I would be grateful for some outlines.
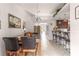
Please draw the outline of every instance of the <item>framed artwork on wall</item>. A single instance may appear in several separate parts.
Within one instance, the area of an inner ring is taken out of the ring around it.
[[[79,19],[79,6],[76,6],[75,9],[75,19]]]
[[[11,14],[8,14],[8,18],[9,28],[21,28],[21,19]]]

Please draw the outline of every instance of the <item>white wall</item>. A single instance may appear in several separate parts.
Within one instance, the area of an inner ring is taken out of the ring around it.
[[[71,45],[71,56],[79,56],[79,19],[75,19],[75,7],[78,6],[79,6],[79,4],[78,4],[74,3],[76,4],[71,4],[70,7],[70,33]]]
[[[34,30],[30,30],[34,28],[32,27],[34,23],[35,22],[30,20],[35,20],[35,18],[27,13],[26,14],[26,10],[23,10],[25,9],[19,6],[16,6],[16,4],[0,4],[0,14],[1,26],[2,28],[0,30],[0,55],[5,55],[4,51],[5,53],[4,46],[5,48],[4,43],[4,41],[3,43],[2,37],[6,36],[10,36],[8,37],[13,36],[17,36],[23,33],[24,32],[21,25],[21,28],[8,28],[8,13],[13,14],[15,16],[16,16],[22,20],[21,24],[23,25],[23,21],[27,22],[26,23],[26,31],[32,31]],[[32,26],[31,27],[31,25],[32,25]]]
[[[24,20],[26,23],[26,32],[29,31],[33,31],[33,27],[32,27],[35,21],[34,22],[35,18],[35,17],[30,15],[30,14],[25,11],[27,10],[25,10],[21,7],[20,6],[16,6],[16,3],[15,5],[13,4],[2,4],[4,5],[0,4],[3,6],[0,7],[1,9],[0,8],[2,15],[1,13],[2,18],[1,16],[3,22],[2,23],[3,25],[2,26],[4,30],[7,35],[8,36],[16,36],[22,33],[23,33],[23,28],[22,30],[23,22]],[[22,24],[21,28],[8,28],[8,13],[14,14],[13,15],[18,17],[22,20],[21,23]],[[6,29],[4,29],[4,28],[5,28]]]
[[[53,24],[50,25],[51,29],[52,31],[53,29],[56,25],[56,20],[54,19],[52,19],[51,23]]]
[[[3,11],[4,9],[3,5],[1,3],[0,6],[0,17],[1,23],[0,36],[0,55],[5,55],[4,51],[5,52],[4,46],[5,48],[4,43],[2,39],[3,36],[5,35],[4,30],[6,26],[3,25],[5,25],[4,22],[4,18],[3,17],[5,16],[1,16],[3,15],[2,11],[5,12],[7,10]],[[2,9],[2,7],[3,7],[3,8]],[[5,14],[4,13],[4,15],[5,15]],[[7,17],[5,17],[5,18],[6,18]],[[6,22],[6,21],[5,20],[5,22]]]
[[[27,31],[34,32],[34,26],[36,21],[34,20],[36,20],[35,16],[30,14],[31,13],[26,12],[26,20],[25,18],[26,26],[26,31],[29,32]],[[29,18],[29,16],[30,16],[30,17]]]

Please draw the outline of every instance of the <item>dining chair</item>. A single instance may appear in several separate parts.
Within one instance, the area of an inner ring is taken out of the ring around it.
[[[18,56],[20,52],[20,47],[19,46],[17,37],[3,37],[4,43],[5,43],[6,53],[7,56]]]
[[[33,37],[21,37],[22,41],[22,47],[23,55],[26,55],[26,53],[34,53],[35,56],[37,53],[37,48],[36,39]]]
[[[32,32],[28,32],[24,33],[24,36],[28,36],[32,37]]]

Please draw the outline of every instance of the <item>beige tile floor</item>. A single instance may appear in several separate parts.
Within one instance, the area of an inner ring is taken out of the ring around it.
[[[47,46],[45,48],[44,45],[41,45],[41,52],[42,54],[40,55],[45,56],[69,56],[70,55],[69,52],[66,51],[62,46],[58,45],[54,42],[52,40],[47,42]]]
[[[63,46],[57,44],[52,40],[48,40],[46,35],[43,31],[43,33],[41,33],[41,42],[40,40],[41,44],[40,42],[41,46],[40,50],[41,48],[40,52],[41,50],[41,56],[69,56],[70,55],[69,52],[66,51],[63,47]]]

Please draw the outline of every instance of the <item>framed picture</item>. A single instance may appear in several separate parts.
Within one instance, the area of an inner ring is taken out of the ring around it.
[[[76,6],[75,9],[75,19],[79,19],[79,6]]]
[[[8,22],[9,24],[9,28],[21,28],[21,19],[11,14],[8,14],[8,19],[9,17]]]

